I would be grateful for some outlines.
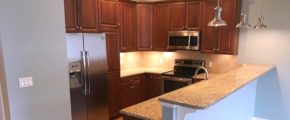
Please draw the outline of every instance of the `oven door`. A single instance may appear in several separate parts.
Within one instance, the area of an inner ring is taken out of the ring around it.
[[[163,80],[163,93],[165,93],[170,92],[175,90],[186,86],[192,84],[192,79],[188,78],[182,78],[172,77],[162,76]]]

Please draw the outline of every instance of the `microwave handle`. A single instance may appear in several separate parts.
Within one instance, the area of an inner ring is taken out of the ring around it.
[[[188,43],[188,48],[190,45],[191,41],[191,37],[192,33],[191,35],[190,33]]]

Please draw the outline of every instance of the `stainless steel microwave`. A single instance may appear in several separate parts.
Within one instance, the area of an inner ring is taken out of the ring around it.
[[[198,31],[169,31],[168,38],[168,45],[167,49],[170,50],[199,50],[200,40],[200,32]]]

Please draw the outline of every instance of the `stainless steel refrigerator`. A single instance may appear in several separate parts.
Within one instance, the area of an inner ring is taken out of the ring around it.
[[[69,63],[70,85],[71,108],[72,110],[72,120],[108,120],[109,118],[108,104],[107,71],[107,65],[106,42],[105,33],[72,33],[66,35],[67,45],[67,51]]]

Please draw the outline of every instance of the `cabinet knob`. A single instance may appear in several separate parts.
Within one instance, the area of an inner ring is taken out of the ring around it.
[[[217,48],[216,51],[219,51],[221,49]]]
[[[82,29],[82,27],[79,27],[79,29]]]
[[[122,23],[117,23],[118,26],[122,25],[120,24]]]

